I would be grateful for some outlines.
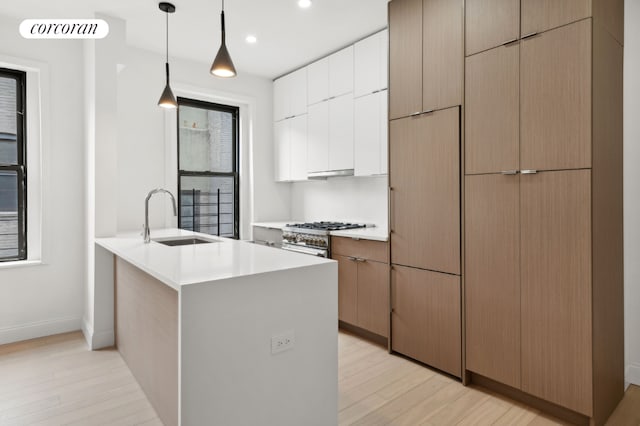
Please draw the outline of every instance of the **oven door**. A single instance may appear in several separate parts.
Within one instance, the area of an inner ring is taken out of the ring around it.
[[[327,249],[324,249],[306,246],[292,244],[283,242],[282,249],[296,252],[305,254],[314,255],[319,257],[323,257],[327,258],[329,255]]]

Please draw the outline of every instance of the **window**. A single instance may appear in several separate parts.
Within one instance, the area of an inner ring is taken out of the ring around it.
[[[25,135],[25,111],[26,73],[18,71],[0,68],[0,261],[23,260],[27,258],[26,235],[26,168]]]
[[[182,98],[178,98],[178,195],[179,213],[178,222],[180,228],[224,237],[239,238],[239,161],[238,157],[239,147],[238,125],[239,108]]]

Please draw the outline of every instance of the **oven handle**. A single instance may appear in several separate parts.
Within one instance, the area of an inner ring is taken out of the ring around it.
[[[286,250],[305,254],[314,255],[320,257],[327,257],[327,253],[326,250],[319,250],[304,248],[295,248],[289,245],[283,246],[282,249]]]

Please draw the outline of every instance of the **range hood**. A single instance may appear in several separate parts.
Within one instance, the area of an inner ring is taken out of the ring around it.
[[[308,179],[313,180],[322,180],[331,177],[354,176],[354,169],[344,169],[342,170],[335,170],[315,172],[311,172],[307,174]]]

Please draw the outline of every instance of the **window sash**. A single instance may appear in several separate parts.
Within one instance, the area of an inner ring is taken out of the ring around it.
[[[182,192],[181,183],[183,177],[220,177],[233,178],[234,184],[234,205],[233,238],[239,239],[239,220],[240,216],[239,209],[240,208],[239,179],[239,108],[231,106],[178,97],[177,130],[177,136],[178,192],[178,227],[181,227],[182,221]],[[190,107],[222,112],[231,113],[233,122],[232,131],[232,172],[194,171],[180,169],[180,115],[179,110],[180,106]],[[220,233],[220,227],[217,232]]]
[[[22,71],[0,68],[0,77],[16,80],[16,140],[17,160],[15,164],[0,164],[0,171],[8,171],[16,173],[17,181],[17,213],[18,251],[16,256],[8,256],[0,257],[0,262],[23,260],[27,259],[27,222],[26,218],[27,208],[27,192],[26,181],[27,183],[25,130],[26,126],[26,73]]]

